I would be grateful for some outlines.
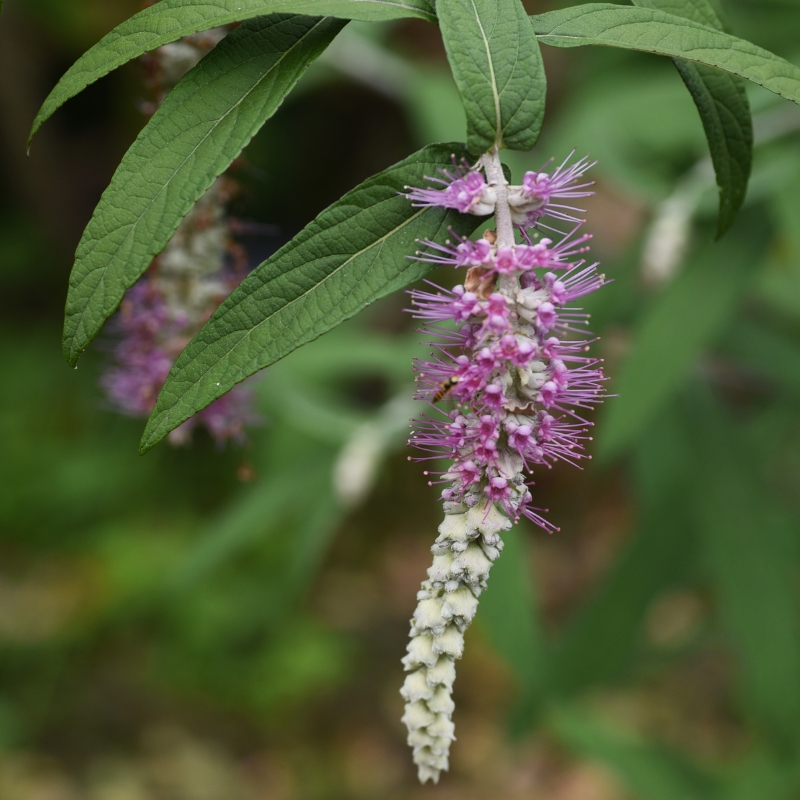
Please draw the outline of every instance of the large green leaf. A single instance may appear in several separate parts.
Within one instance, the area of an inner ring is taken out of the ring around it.
[[[44,102],[33,124],[31,138],[56,109],[87,86],[117,67],[147,52],[196,32],[259,16],[277,13],[305,14],[371,21],[386,20],[405,17],[416,17],[435,22],[431,0],[213,0],[162,0],[118,26],[87,52],[68,70]]]
[[[800,621],[797,586],[798,556],[796,523],[781,509],[752,465],[756,462],[739,430],[740,426],[713,398],[694,395],[690,404],[698,448],[693,481],[697,517],[703,531],[708,567],[713,579],[722,619],[734,640],[734,650],[743,668],[746,704],[778,750],[787,754],[793,751],[800,740]]]
[[[537,140],[543,120],[546,85],[540,50],[520,0],[436,0],[436,10],[449,61],[466,110],[468,127],[467,144],[473,153],[482,153],[496,146],[522,150],[531,149]]]
[[[636,50],[684,59],[713,67],[749,80],[800,105],[800,68],[756,45],[712,28],[653,9],[598,3],[577,6],[530,17],[540,43],[558,47],[573,47],[587,45],[599,45]]]
[[[421,184],[425,176],[467,154],[462,144],[431,145],[358,186],[320,214],[314,222],[257,269],[227,299],[182,353],[167,380],[143,435],[142,450],[149,449],[175,427],[248,376],[282,358],[296,348],[320,336],[375,300],[420,278],[430,270],[430,264],[408,258],[418,239],[443,238],[450,227],[459,235],[468,235],[480,222],[480,218],[436,208],[416,209],[400,194],[407,184]]]
[[[598,455],[602,458],[611,458],[633,443],[654,417],[684,384],[698,355],[713,342],[730,318],[747,284],[748,274],[759,261],[766,244],[766,231],[755,222],[739,235],[715,245],[708,244],[701,248],[684,270],[657,300],[638,330],[632,350],[614,383],[614,392],[620,396],[608,400],[599,430]]]
[[[718,238],[729,229],[745,198],[752,162],[753,134],[752,117],[743,83],[740,79],[719,70],[674,58],[674,63],[691,94],[697,107],[706,135],[719,189],[720,203],[717,234]],[[633,0],[636,6],[658,9],[724,31],[723,23],[709,0]]]
[[[249,21],[230,34],[177,85],[128,151],[99,203],[77,249],[66,305],[64,352],[72,365],[121,301],[125,291],[133,285],[168,242],[180,222],[218,175],[225,171],[261,126],[275,111],[309,63],[321,53],[346,22],[334,19],[291,15],[274,15]]]

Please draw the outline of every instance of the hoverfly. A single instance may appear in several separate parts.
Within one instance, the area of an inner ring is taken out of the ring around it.
[[[443,399],[453,388],[460,380],[460,377],[452,376],[446,380],[439,386],[432,399],[432,403],[437,403]]]

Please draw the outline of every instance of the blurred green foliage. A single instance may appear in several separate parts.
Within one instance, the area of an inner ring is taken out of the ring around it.
[[[30,786],[57,785],[67,799],[424,797],[441,790],[415,788],[399,722],[400,665],[408,619],[438,521],[435,493],[403,450],[412,357],[425,351],[395,296],[268,369],[256,385],[264,421],[245,450],[216,451],[202,436],[187,450],[162,446],[141,459],[135,452],[141,424],[105,409],[96,381],[106,356],[102,342],[75,373],[62,363],[57,325],[73,247],[110,170],[135,132],[136,70],[106,79],[79,113],[64,109],[28,164],[19,165],[29,116],[60,70],[88,44],[132,9],[103,4],[8,0],[0,24],[0,177],[0,376],[0,746],[0,798],[37,798]],[[543,139],[534,154],[507,157],[515,173],[575,148],[599,158],[587,219],[611,284],[590,301],[613,394],[597,418],[594,464],[581,473],[562,466],[536,480],[542,501],[563,531],[550,538],[524,527],[513,531],[484,598],[458,682],[452,797],[501,797],[779,800],[800,795],[800,172],[800,111],[752,89],[756,136],[753,182],[743,213],[725,239],[713,245],[716,193],[699,120],[679,77],[665,59],[599,49],[544,52],[551,93]],[[234,212],[278,225],[280,235],[245,240],[257,261],[351,185],[428,142],[463,138],[464,122],[434,29],[421,22],[382,27],[347,26],[344,51],[331,49],[250,147],[240,177],[248,192]],[[799,64],[800,2],[725,2],[733,30]],[[218,791],[179,782],[190,745],[226,777]],[[172,765],[169,780],[155,768],[150,746]],[[180,741],[151,732],[166,723],[185,731]],[[213,741],[222,751],[197,749],[196,741]],[[580,772],[589,763],[611,772]]]

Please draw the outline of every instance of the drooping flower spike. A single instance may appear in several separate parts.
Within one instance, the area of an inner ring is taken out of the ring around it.
[[[184,219],[162,253],[153,263],[145,276],[127,292],[114,323],[120,339],[113,352],[114,363],[101,378],[101,384],[112,406],[126,415],[145,416],[150,414],[169,372],[183,348],[242,279],[246,271],[246,258],[231,238],[231,220],[227,215],[226,204],[236,192],[236,184],[224,175],[215,182]],[[198,423],[205,427],[219,446],[230,440],[246,441],[245,428],[258,422],[252,390],[240,384],[170,433],[169,439],[172,444],[186,444]],[[148,110],[152,114],[175,83],[221,40],[227,29],[220,28],[203,34],[196,34],[157,49],[146,57],[148,76],[156,101]]]
[[[602,400],[604,377],[599,360],[585,354],[593,340],[584,332],[587,314],[569,304],[603,286],[606,278],[582,258],[590,236],[579,232],[582,221],[569,214],[577,209],[553,201],[588,196],[590,183],[578,183],[591,164],[585,157],[568,167],[569,158],[551,173],[525,173],[523,184],[496,191],[497,185],[474,171],[445,172],[444,189],[410,191],[408,197],[417,204],[442,206],[472,213],[494,189],[498,230],[477,241],[458,238],[444,244],[428,241],[412,258],[467,270],[465,282],[449,291],[428,282],[430,289],[410,291],[413,316],[421,320],[435,350],[431,359],[415,361],[419,398],[426,401],[432,410],[413,423],[410,444],[424,454],[418,460],[448,459],[450,465],[440,473],[429,471],[430,483],[444,485],[441,496],[446,516],[433,549],[434,562],[418,596],[419,604],[411,623],[411,640],[403,662],[409,674],[401,692],[407,703],[404,720],[422,781],[438,779],[441,770],[447,769],[450,743],[454,738],[450,692],[455,675],[454,662],[463,651],[463,632],[475,615],[479,594],[485,589],[489,569],[503,547],[500,534],[524,515],[549,533],[558,529],[543,516],[546,510],[533,505],[531,470],[561,461],[576,465],[585,458],[590,424],[581,414]],[[570,231],[546,238],[529,229],[546,216],[575,223]],[[500,203],[507,202],[507,230],[500,235]],[[477,198],[478,187],[486,187],[476,203],[466,197],[467,179]],[[522,225],[522,243],[515,242],[512,225]],[[446,414],[438,404],[447,397],[454,409]],[[495,182],[503,175],[495,169]]]

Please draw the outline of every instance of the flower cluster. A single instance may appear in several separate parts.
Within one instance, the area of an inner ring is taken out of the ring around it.
[[[156,258],[145,276],[126,294],[114,323],[120,339],[114,350],[114,365],[101,377],[101,384],[113,406],[123,413],[134,416],[146,416],[152,411],[161,387],[178,356],[189,341],[246,274],[246,257],[230,236],[231,223],[225,208],[238,187],[228,176],[217,180],[183,220],[161,255]],[[174,444],[186,443],[199,422],[220,446],[229,440],[245,441],[245,427],[259,421],[253,409],[253,394],[247,387],[237,386],[172,432],[169,440]],[[224,36],[225,29],[216,29],[201,37],[196,35],[158,49],[147,57],[148,81],[158,100]]]
[[[594,164],[586,156],[570,165],[571,153],[552,173],[544,171],[547,165],[540,170],[525,172],[521,185],[508,187],[507,202],[510,208],[513,222],[524,230],[535,226],[545,216],[556,219],[578,222],[579,218],[574,215],[582,210],[559,201],[591,196],[591,182],[581,182],[583,175]],[[466,163],[455,163],[452,170],[440,170],[441,177],[435,176],[426,180],[445,188],[409,188],[407,196],[413,205],[420,207],[436,206],[454,209],[460,212],[484,216],[494,213],[497,196],[496,187],[488,183],[482,172],[473,169]]]
[[[605,279],[591,266],[567,260],[587,237],[566,237],[557,245],[545,237],[534,245],[518,244],[504,249],[493,246],[485,239],[480,242],[461,241],[455,246],[430,244],[436,253],[449,255],[450,262],[471,267],[466,283],[451,290],[411,292],[417,316],[433,324],[427,331],[438,336],[436,358],[417,362],[419,397],[434,398],[445,387],[458,406],[448,416],[425,416],[416,426],[409,443],[438,457],[452,458],[453,464],[441,477],[449,485],[442,494],[448,514],[476,506],[483,496],[500,505],[512,520],[524,514],[545,528],[550,526],[532,509],[524,475],[536,464],[548,464],[557,459],[572,461],[583,457],[583,440],[589,423],[575,410],[589,408],[601,399],[603,376],[598,360],[585,355],[589,340],[572,336],[586,321],[586,315],[566,305],[601,286]],[[434,326],[453,319],[460,327],[454,331]],[[513,289],[501,290],[499,276],[510,277]],[[442,261],[442,255],[433,255],[431,260]]]
[[[590,424],[582,414],[602,399],[604,378],[599,361],[586,354],[592,340],[586,335],[587,314],[569,304],[602,286],[606,279],[582,258],[589,236],[580,234],[575,208],[554,201],[588,195],[581,176],[591,164],[584,158],[568,168],[565,162],[551,174],[526,172],[521,186],[500,186],[477,171],[458,166],[443,189],[412,190],[408,197],[418,205],[436,205],[485,214],[487,204],[498,218],[498,231],[488,231],[482,240],[457,239],[445,244],[422,242],[428,249],[415,257],[434,263],[467,269],[465,282],[449,291],[431,284],[433,291],[411,291],[413,314],[426,323],[426,332],[435,337],[433,358],[417,362],[418,397],[427,400],[434,411],[414,423],[410,444],[426,453],[425,459],[447,459],[451,464],[436,479],[445,485],[442,495],[446,517],[433,549],[434,561],[418,598],[405,665],[409,673],[402,693],[408,704],[404,718],[421,780],[436,779],[446,766],[452,732],[450,692],[456,659],[462,654],[463,631],[473,617],[490,568],[503,547],[499,534],[524,515],[549,532],[557,529],[533,506],[528,477],[535,465],[549,465],[560,459],[574,464],[586,456],[584,446]],[[541,223],[545,216],[574,222],[566,235]],[[499,204],[505,201],[509,226],[501,237]],[[446,415],[437,405],[446,397],[454,403],[453,411]],[[517,243],[513,229],[518,228],[522,242]]]

